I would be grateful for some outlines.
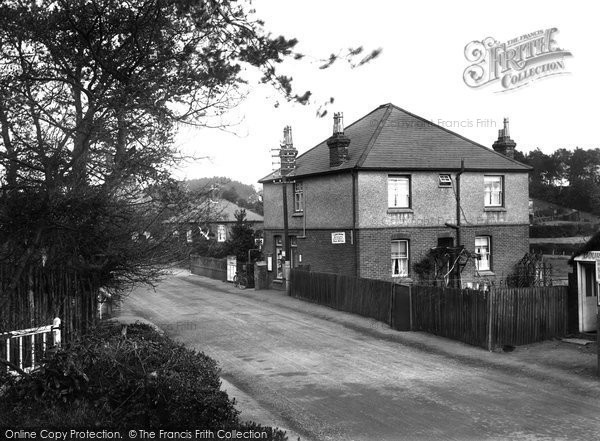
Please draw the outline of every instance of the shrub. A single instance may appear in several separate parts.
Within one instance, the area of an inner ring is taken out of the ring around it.
[[[136,427],[170,429],[185,427],[220,428],[243,428],[233,402],[220,387],[219,370],[215,361],[204,354],[190,350],[155,331],[147,325],[135,324],[127,327],[126,336],[122,336],[120,327],[104,325],[64,348],[48,355],[42,368],[18,381],[5,377],[0,379],[5,385],[3,400],[0,400],[0,420],[25,427],[44,426],[101,426],[115,428]],[[277,431],[274,439],[285,439],[283,432]]]

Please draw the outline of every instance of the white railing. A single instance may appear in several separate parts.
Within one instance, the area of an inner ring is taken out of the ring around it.
[[[41,335],[41,353],[44,354],[49,345],[48,336],[52,333],[52,345],[59,347],[61,344],[61,319],[56,317],[51,325],[7,332],[0,335],[0,341],[5,339],[6,360],[16,366],[22,371],[26,372],[30,372],[36,368],[36,336]],[[31,359],[30,366],[25,366],[25,357],[27,350],[31,355]],[[17,345],[18,349],[16,359],[11,358],[13,344]],[[18,374],[15,370],[8,368],[9,373]],[[26,344],[25,339],[30,336],[30,343]]]

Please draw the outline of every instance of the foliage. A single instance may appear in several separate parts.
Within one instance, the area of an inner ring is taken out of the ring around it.
[[[600,148],[586,150],[577,148],[572,151],[565,149],[559,149],[550,154],[545,154],[539,148],[524,155],[520,153],[516,154],[517,159],[533,167],[530,177],[530,196],[558,204],[563,206],[590,212],[600,215]]]
[[[147,325],[134,324],[127,327],[125,337],[118,326],[112,325],[100,327],[67,347],[48,355],[43,368],[18,381],[4,376],[4,395],[0,403],[0,419],[22,427],[49,426],[102,426],[116,428],[144,427],[165,429],[186,427],[227,428],[243,428],[233,402],[220,388],[219,370],[215,361],[202,353],[196,353],[159,334]],[[277,439],[285,439],[279,431]]]
[[[255,212],[263,216],[263,207],[261,191],[258,191],[254,186],[245,184],[227,177],[211,177],[209,178],[192,179],[185,182],[186,187],[192,191],[200,191],[210,192],[212,198],[217,199],[221,198],[232,202],[241,207]]]
[[[248,261],[248,251],[253,249],[256,247],[254,241],[255,233],[250,223],[246,219],[246,211],[244,209],[235,212],[236,223],[232,226],[231,235],[229,241],[230,253],[236,255],[238,261]]]
[[[235,1],[193,2],[174,0],[120,2],[115,0],[86,1],[66,0],[43,0],[36,2],[9,0],[0,5],[0,220],[1,258],[15,265],[17,279],[27,265],[37,264],[43,257],[50,264],[63,264],[78,269],[98,272],[103,284],[121,286],[125,282],[152,282],[160,273],[160,266],[177,254],[159,232],[169,213],[188,206],[181,188],[170,176],[170,170],[179,157],[172,142],[178,124],[208,125],[243,97],[244,67],[252,66],[262,72],[263,80],[278,87],[279,81],[274,67],[290,55],[296,40],[270,36],[246,8]],[[292,90],[286,86],[286,97],[293,99]],[[131,240],[141,235],[154,240]]]

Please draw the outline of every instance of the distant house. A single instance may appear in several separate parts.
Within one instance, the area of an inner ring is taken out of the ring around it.
[[[292,266],[309,266],[312,271],[336,273],[366,278],[413,282],[416,266],[432,248],[462,246],[477,256],[470,270],[465,269],[465,280],[498,280],[510,274],[514,266],[528,251],[529,206],[528,189],[529,167],[513,159],[515,143],[510,137],[507,119],[492,150],[391,104],[379,107],[344,129],[341,114],[335,114],[333,135],[297,158],[295,170],[287,175],[287,195],[289,219],[290,262]],[[270,277],[275,281],[282,279],[282,255],[284,251],[282,188],[275,173],[262,179],[264,207],[264,253],[272,263]]]
[[[185,215],[169,221],[171,223],[175,223],[179,224],[176,230],[175,234],[191,245],[197,241],[213,239],[219,242],[225,242],[230,238],[233,225],[236,223],[235,213],[245,209],[234,203],[223,199],[215,201],[210,200],[194,211]],[[256,232],[261,232],[263,228],[264,217],[245,208],[246,214],[246,219]]]
[[[576,266],[574,268],[577,280],[577,313],[579,328],[579,332],[586,332],[595,331],[597,327],[598,297],[600,290],[600,231],[590,238],[588,242],[574,254],[570,262]]]

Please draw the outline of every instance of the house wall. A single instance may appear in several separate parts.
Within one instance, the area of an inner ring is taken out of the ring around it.
[[[414,265],[423,259],[431,248],[435,248],[439,237],[451,237],[456,238],[456,232],[443,227],[400,227],[393,228],[359,229],[358,234],[358,241],[360,245],[359,272],[360,277],[384,280],[401,280],[391,276],[391,240],[396,239],[405,239],[409,241],[409,282],[415,277]],[[491,271],[482,272],[476,277],[474,263],[467,265],[462,274],[465,281],[476,281],[480,278],[496,281],[504,278],[512,272],[514,266],[528,251],[528,225],[485,225],[465,227],[461,229],[462,241],[468,249],[473,250],[476,236],[481,235],[490,236],[492,252]]]
[[[352,177],[350,173],[344,173],[298,179],[303,185],[305,207],[303,213],[294,213],[294,204],[293,183],[287,184],[288,214],[288,224],[291,229],[295,228],[302,229],[306,222],[306,228],[312,229],[343,228],[352,228],[353,223],[352,204]],[[282,184],[264,183],[263,188],[263,196],[265,229],[283,229],[283,195]]]
[[[357,224],[358,228],[405,227],[430,227],[443,226],[447,221],[456,225],[456,199],[454,187],[456,186],[456,173],[451,174],[453,187],[440,188],[438,184],[438,175],[445,172],[420,172],[404,173],[372,171],[359,171],[358,176],[357,193],[358,209]],[[488,173],[492,175],[503,175],[505,184],[505,202],[502,208],[484,208],[484,172],[464,172],[461,177],[461,206],[464,216],[460,222],[464,224],[529,224],[528,199],[528,173]],[[409,175],[411,179],[411,209],[388,209],[387,176],[392,175]]]
[[[293,248],[293,253],[296,257],[294,265],[310,266],[311,270],[321,272],[341,274],[352,276],[356,275],[355,255],[356,245],[351,229],[314,229],[306,231],[306,237],[302,239],[303,229],[289,229],[289,235],[296,237],[297,246]],[[265,230],[264,235],[265,241],[263,252],[265,259],[270,255],[275,256],[275,247],[274,236],[278,235],[283,236],[283,230]],[[333,245],[331,235],[334,233],[345,232],[346,243]],[[273,274],[269,274],[272,280],[275,276],[275,262],[273,262]]]
[[[456,200],[454,188],[440,188],[438,184],[438,172],[397,173],[376,171],[358,171],[356,180],[357,228],[353,235],[352,178],[351,173],[303,178],[305,205],[304,215],[293,215],[293,185],[288,186],[288,206],[290,235],[303,236],[306,231],[306,239],[298,239],[297,253],[302,255],[302,265],[310,265],[312,271],[329,272],[385,280],[399,280],[391,277],[391,239],[408,239],[410,247],[410,276],[414,276],[414,264],[422,260],[431,248],[437,247],[439,237],[452,237],[456,240],[456,231],[445,226],[446,221],[456,225]],[[474,251],[476,235],[491,236],[491,271],[479,274],[488,281],[504,278],[512,272],[514,266],[528,251],[528,173],[500,173],[504,178],[504,207],[489,209],[484,208],[484,172],[464,172],[461,177],[461,200],[462,212],[461,243],[470,251]],[[264,184],[265,223],[265,253],[274,253],[273,235],[282,235],[283,224],[281,185]],[[411,205],[409,209],[388,209],[387,179],[390,174],[411,175]],[[331,244],[331,233],[346,231],[346,244]],[[465,279],[476,278],[474,263],[470,263],[463,272]],[[455,186],[456,173],[451,177]]]

